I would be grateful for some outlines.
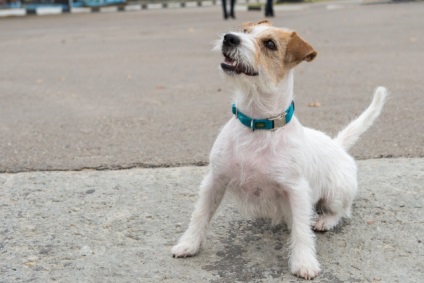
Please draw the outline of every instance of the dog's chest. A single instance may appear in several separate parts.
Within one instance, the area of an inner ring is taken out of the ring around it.
[[[229,185],[227,189],[231,196],[239,204],[240,212],[245,215],[256,218],[270,218],[275,223],[280,223],[284,214],[281,209],[287,199],[287,195],[283,187],[276,182],[274,168],[270,164],[274,163],[272,159],[276,158],[272,151],[266,147],[258,152],[246,145],[241,147],[235,148],[230,151],[227,156],[228,166],[228,173],[230,180]]]
[[[282,193],[282,189],[280,188],[275,180],[275,169],[272,164],[275,164],[275,154],[272,150],[272,146],[267,146],[262,143],[246,142],[238,140],[238,142],[233,143],[226,155],[228,168],[227,173],[230,180],[230,190],[241,198],[253,201],[260,199],[278,199]]]
[[[239,187],[245,190],[256,190],[257,187],[263,187],[268,185],[269,181],[267,177],[269,173],[268,172],[267,163],[265,158],[261,157],[255,158],[243,156],[244,157],[237,156],[233,156],[229,173],[232,187]]]

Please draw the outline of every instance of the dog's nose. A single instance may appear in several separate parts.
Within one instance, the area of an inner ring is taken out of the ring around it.
[[[224,37],[223,41],[223,45],[229,47],[234,47],[239,45],[240,43],[240,38],[237,36],[233,34],[226,34]]]

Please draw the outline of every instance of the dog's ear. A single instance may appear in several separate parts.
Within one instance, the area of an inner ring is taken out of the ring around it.
[[[317,55],[317,53],[309,43],[308,43],[299,36],[298,36],[296,32],[292,32],[290,39],[288,43],[285,55],[284,61],[290,65],[294,66],[304,61],[310,62],[310,61],[314,60]]]

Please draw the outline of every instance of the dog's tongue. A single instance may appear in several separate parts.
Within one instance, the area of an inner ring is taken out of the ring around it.
[[[237,62],[229,57],[225,56],[224,63],[234,66],[236,63]]]

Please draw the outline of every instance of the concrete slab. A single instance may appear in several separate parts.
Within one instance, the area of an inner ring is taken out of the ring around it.
[[[244,12],[248,10],[248,6],[246,5],[240,5],[236,4],[234,8],[236,12],[242,11]]]
[[[214,5],[213,1],[201,1],[201,6],[205,7],[209,7]]]
[[[181,8],[182,3],[180,2],[167,2],[167,8],[173,9],[180,8]]]
[[[112,7],[100,7],[99,10],[101,13],[107,13],[116,12],[118,11],[118,7],[114,6],[110,6]]]
[[[232,202],[226,200],[212,222],[205,245],[198,256],[186,259],[173,259],[169,250],[187,226],[197,195],[198,186],[207,169],[203,167],[183,167],[163,169],[138,169],[114,171],[42,172],[11,174],[0,174],[0,273],[2,282],[226,282],[304,282],[288,273],[286,242],[289,234],[284,226],[272,227],[269,222],[261,220],[250,220],[240,216]],[[317,249],[323,272],[316,282],[422,282],[424,255],[423,199],[424,195],[424,159],[399,159],[359,160],[359,179],[360,191],[353,209],[353,218],[330,232],[317,234]]]
[[[37,15],[55,15],[62,14],[63,12],[63,8],[61,7],[40,7],[42,8],[37,8],[35,12],[36,12]]]
[[[188,2],[185,2],[185,7],[190,8],[194,8],[199,6],[198,2],[192,1]]]
[[[72,8],[71,9],[71,13],[77,13],[75,14],[82,13],[91,13],[92,11],[92,9],[91,8],[83,7],[74,7]]]
[[[148,3],[147,5],[147,9],[158,10],[156,9],[161,9],[163,8],[163,4],[161,3]]]
[[[20,16],[22,16],[26,15],[26,10],[24,9],[17,8],[13,8],[11,9],[0,9],[0,17]]]
[[[305,4],[303,5],[274,5],[274,7],[273,7],[275,11],[289,12],[292,11],[301,11],[309,8],[309,6]]]
[[[125,11],[137,11],[142,10],[142,6],[139,4],[134,4],[130,5],[125,5],[124,8]]]

